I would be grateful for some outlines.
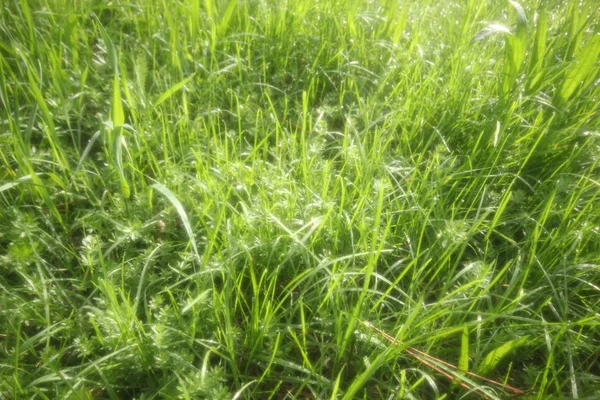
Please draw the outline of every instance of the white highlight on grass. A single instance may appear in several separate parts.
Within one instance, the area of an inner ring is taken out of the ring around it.
[[[501,130],[501,126],[499,121],[496,121],[496,129],[494,135],[493,147],[497,147],[498,142],[499,138],[500,130]]]

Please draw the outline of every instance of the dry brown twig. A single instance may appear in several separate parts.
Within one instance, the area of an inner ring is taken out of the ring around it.
[[[452,381],[467,389],[472,390],[474,389],[464,382],[436,365],[435,363],[441,364],[455,371],[486,382],[502,388],[504,390],[510,392],[514,395],[520,396],[526,394],[527,392],[503,383],[490,379],[469,371],[462,371],[456,366],[450,363],[430,355],[413,347],[405,345],[406,347],[406,352],[421,363],[433,369],[437,372],[445,376]],[[404,345],[403,343],[382,330],[378,328],[368,321],[362,320],[363,324],[372,329],[394,345]],[[486,399],[490,398],[482,393],[483,397]]]

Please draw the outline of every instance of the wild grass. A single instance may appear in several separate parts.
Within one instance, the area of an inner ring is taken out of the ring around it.
[[[529,399],[600,397],[600,77],[600,12],[595,1],[409,1],[115,0],[110,2],[63,0],[7,0],[0,7],[0,399],[203,399],[506,398],[522,391]]]

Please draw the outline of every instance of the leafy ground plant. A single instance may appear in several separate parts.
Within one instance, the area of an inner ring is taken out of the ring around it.
[[[594,0],[547,1],[247,0],[115,0],[108,3],[90,0],[6,0],[0,8],[0,399],[413,399],[596,398],[600,396],[600,122],[599,7]]]

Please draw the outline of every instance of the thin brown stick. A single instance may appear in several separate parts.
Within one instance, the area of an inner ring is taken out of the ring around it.
[[[474,390],[469,385],[457,379],[453,376],[447,372],[438,367],[427,360],[420,357],[413,347],[407,346],[406,351],[417,360],[423,364],[433,369],[437,372],[447,377],[450,381],[454,381],[462,387],[470,390]],[[376,331],[394,345],[402,344],[390,335],[383,331],[375,327],[374,325],[367,321],[362,321],[368,326]],[[487,400],[490,398],[483,393],[484,398]]]
[[[423,364],[433,369],[437,372],[447,377],[449,380],[454,381],[459,385],[469,390],[474,389],[467,384],[457,379],[449,373],[436,366],[428,361],[423,359],[407,348],[407,352],[412,355],[412,356]],[[484,393],[484,399],[490,399]]]
[[[521,395],[527,393],[524,391],[513,387],[468,371],[462,371],[457,367],[450,363],[430,355],[429,354],[410,346],[406,346],[407,352],[421,362],[433,368],[437,371],[448,377],[452,380],[456,380],[456,378],[447,373],[442,372],[438,367],[434,367],[417,356],[417,354],[440,363],[456,371],[462,372],[468,375],[503,388],[517,395]],[[363,323],[380,334],[382,336],[395,345],[402,344],[400,341],[376,327],[371,323],[363,319]],[[471,389],[460,382],[458,383],[465,387]]]
[[[500,386],[516,394],[525,394],[526,392],[503,383],[490,379],[469,371],[460,371],[468,375],[477,378],[484,381],[495,385]],[[454,365],[450,363],[430,355],[426,353],[415,348],[409,346],[412,350],[416,352],[439,362],[440,363],[445,365],[456,370],[460,369]]]

